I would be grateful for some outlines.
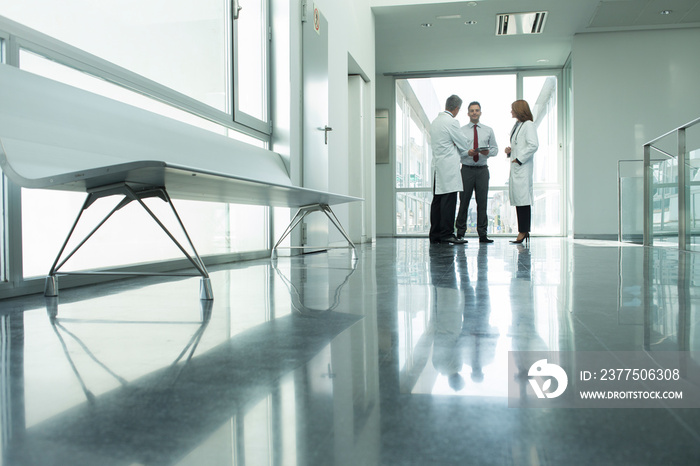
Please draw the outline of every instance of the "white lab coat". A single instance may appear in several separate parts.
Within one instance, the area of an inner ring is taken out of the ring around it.
[[[537,128],[532,121],[526,121],[519,125],[517,123],[511,136],[511,149],[510,162],[517,158],[522,164],[514,163],[510,163],[509,190],[509,196],[510,204],[514,206],[522,206],[533,205],[534,201],[533,186],[533,157],[538,148]]]
[[[463,191],[460,163],[460,151],[469,151],[468,142],[465,135],[461,131],[459,122],[449,113],[441,112],[431,124],[430,132],[432,153],[432,166],[435,194],[442,194]]]

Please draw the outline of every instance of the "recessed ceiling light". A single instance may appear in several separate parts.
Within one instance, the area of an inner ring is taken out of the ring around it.
[[[432,23],[423,23],[422,22],[421,27],[425,28],[428,28],[432,27]]]
[[[465,21],[465,24],[468,25],[472,25],[477,24],[477,21],[473,20],[472,20]]]
[[[436,19],[460,19],[461,17],[461,15],[457,14],[453,15],[447,15],[437,16]]]
[[[549,61],[549,59],[540,59],[536,61],[539,63],[548,63]]]
[[[663,10],[658,14],[664,15],[668,15],[672,13],[672,10]]]
[[[467,5],[473,7],[473,6],[477,6],[477,2],[471,1],[467,3]]]

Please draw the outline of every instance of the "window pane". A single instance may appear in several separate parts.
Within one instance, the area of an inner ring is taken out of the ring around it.
[[[66,265],[66,270],[79,270],[100,267],[120,266],[153,261],[183,258],[182,254],[145,212],[134,204],[116,213],[84,247]],[[267,211],[266,207],[175,200],[175,205],[199,254],[207,255],[267,249]],[[24,277],[44,276],[48,271],[82,205],[85,195],[81,193],[23,189],[22,194],[23,255]],[[130,91],[25,51],[20,54],[21,68],[99,94],[222,134],[242,138],[240,134]],[[179,235],[180,229],[172,217],[172,213],[164,202],[151,199],[146,202],[164,222],[183,245],[187,240]],[[94,227],[101,218],[98,213],[106,214],[114,204],[116,197],[99,200],[89,211],[90,215],[84,219],[86,226]],[[257,146],[265,145],[262,141],[255,140]],[[77,231],[86,234],[90,229]],[[131,225],[138,225],[136,231]]]
[[[267,121],[267,74],[267,41],[268,34],[266,4],[267,0],[247,0],[236,23],[236,35],[234,42],[237,59],[236,67],[237,73],[235,77],[236,89],[237,110],[262,121]]]
[[[405,154],[408,152],[404,146],[404,132],[403,128],[405,123],[405,116],[404,111],[405,101],[402,94],[397,90],[396,126],[396,187],[402,188],[408,186],[404,172],[404,162]]]
[[[533,113],[534,121],[537,126],[539,147],[536,156],[536,162],[534,166],[534,183],[558,183],[560,163],[558,153],[557,104],[557,81],[555,76],[536,76],[523,78],[523,88],[524,98],[529,104]]]
[[[220,125],[204,119],[190,113],[168,105],[104,80],[50,60],[44,57],[25,50],[20,50],[20,68],[27,71],[100,95],[192,125],[220,134],[227,134],[231,137],[243,140],[246,135],[238,134]],[[251,143],[252,138],[247,138],[245,142]],[[258,146],[262,141],[255,140]]]
[[[430,163],[431,153],[430,148],[429,129],[424,127],[422,123],[413,118],[414,115],[412,111],[412,118],[409,119],[409,145],[410,149],[409,158],[407,162],[409,167],[408,181],[409,187],[416,188],[427,187],[431,187],[430,172]]]
[[[4,16],[139,74],[223,111],[227,111],[229,88],[227,81],[228,69],[226,27],[226,2],[219,0],[200,0],[196,2],[164,2],[157,0],[66,0],[59,2],[48,0],[0,0],[0,15]]]
[[[396,194],[396,233],[400,235],[403,234],[428,234],[430,227],[430,204],[432,200],[432,193],[424,191],[422,192],[401,192]]]
[[[397,85],[396,139],[396,187],[403,188],[431,188],[431,152],[429,134],[429,127],[430,123],[425,115],[424,111],[416,97],[413,89],[404,82],[400,86],[412,95],[408,99]]]

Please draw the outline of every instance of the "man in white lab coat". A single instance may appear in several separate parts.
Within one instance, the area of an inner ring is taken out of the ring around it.
[[[460,171],[460,152],[465,152],[469,150],[468,140],[461,130],[459,122],[455,119],[462,105],[462,99],[454,94],[447,99],[444,112],[440,113],[431,125],[430,131],[432,154],[433,186],[433,197],[430,216],[431,222],[429,237],[432,244],[438,243],[463,244],[468,241],[455,238],[454,229],[455,214],[458,192],[464,190]]]

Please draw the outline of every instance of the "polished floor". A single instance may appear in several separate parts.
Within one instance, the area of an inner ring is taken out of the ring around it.
[[[245,262],[213,269],[214,302],[198,300],[198,280],[133,280],[62,291],[59,299],[32,297],[0,301],[0,404],[3,465],[354,465],[700,465],[700,409],[533,409],[508,407],[508,352],[517,350],[578,351],[699,351],[700,255],[680,253],[672,248],[647,248],[610,242],[534,237],[528,247],[512,245],[505,238],[484,246],[473,239],[466,246],[430,245],[427,239],[381,239],[359,248],[357,262],[342,250],[297,257]]]

